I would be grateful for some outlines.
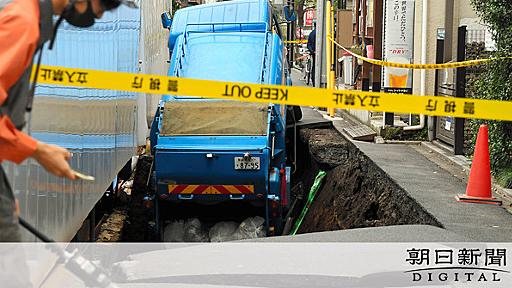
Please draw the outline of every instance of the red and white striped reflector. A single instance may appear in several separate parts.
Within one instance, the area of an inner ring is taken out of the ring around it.
[[[202,195],[213,194],[227,195],[232,194],[254,194],[254,185],[168,185],[168,190],[169,194],[198,194]]]

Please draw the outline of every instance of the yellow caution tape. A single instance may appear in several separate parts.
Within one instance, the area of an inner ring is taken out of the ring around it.
[[[348,53],[357,58],[369,63],[380,66],[389,67],[399,68],[414,69],[440,69],[457,68],[474,66],[497,60],[504,59],[508,58],[508,59],[512,58],[512,57],[498,58],[478,59],[459,62],[453,62],[437,64],[413,64],[401,63],[389,62],[380,60],[372,59],[356,54],[349,50],[344,47],[331,38],[327,38],[331,41],[336,45]]]
[[[38,76],[38,83],[79,87],[86,88],[125,91],[156,94],[170,94],[178,96],[197,96],[209,98],[250,102],[272,103],[290,105],[369,110],[373,111],[421,114],[435,116],[444,116],[512,121],[512,101],[497,101],[461,98],[450,98],[431,96],[422,96],[349,90],[339,90],[292,86],[238,83],[173,77],[93,70],[45,66],[41,66]]]
[[[309,41],[307,40],[292,40],[288,41],[284,41],[285,44],[305,44]]]

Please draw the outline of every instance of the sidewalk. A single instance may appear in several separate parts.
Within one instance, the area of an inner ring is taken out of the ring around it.
[[[413,198],[438,220],[449,231],[476,241],[491,242],[512,241],[512,216],[502,207],[488,205],[456,202],[455,196],[459,194],[465,194],[466,184],[456,177],[427,158],[417,150],[421,146],[402,144],[380,144],[352,141],[355,145],[395,181],[400,186],[406,190],[409,194]],[[334,120],[333,125],[339,132],[344,128],[341,120]]]

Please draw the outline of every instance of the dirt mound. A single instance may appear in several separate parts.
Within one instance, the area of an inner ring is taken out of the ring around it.
[[[303,233],[367,227],[409,224],[427,224],[441,227],[440,223],[413,199],[384,172],[355,146],[333,129],[307,130],[301,132],[301,138],[307,145],[312,161],[309,166],[313,168],[310,174],[317,173],[319,168],[328,171],[324,184],[319,192],[298,232]]]

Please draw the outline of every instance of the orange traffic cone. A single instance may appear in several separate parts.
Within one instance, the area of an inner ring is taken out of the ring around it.
[[[490,160],[488,142],[488,129],[487,125],[481,125],[478,132],[475,150],[467,187],[465,195],[460,195],[456,196],[456,199],[461,202],[465,202],[500,205],[503,203],[492,196],[491,185]]]

